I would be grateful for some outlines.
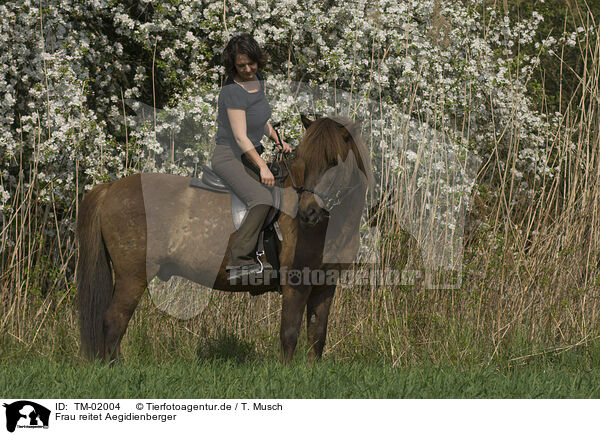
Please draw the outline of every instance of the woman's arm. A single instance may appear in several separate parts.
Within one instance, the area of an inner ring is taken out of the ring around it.
[[[278,141],[277,135],[273,127],[271,126],[269,121],[268,120],[265,126],[264,133],[268,138],[269,138],[275,142],[277,144],[279,144],[279,139]]]
[[[268,120],[265,126],[264,133],[267,136],[276,143],[276,145],[286,153],[292,151],[290,146],[282,139],[280,144],[279,139],[281,138],[278,138],[277,134],[274,128],[271,126],[269,121]]]
[[[274,186],[274,178],[265,161],[259,155],[251,141],[247,136],[246,121],[246,115],[244,110],[240,109],[232,109],[228,108],[227,112],[234,137],[238,145],[242,151],[259,169],[262,183],[268,186]]]

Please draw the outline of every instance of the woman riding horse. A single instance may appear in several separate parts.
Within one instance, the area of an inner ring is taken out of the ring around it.
[[[89,359],[100,358],[111,362],[120,355],[120,344],[129,322],[149,282],[156,277],[167,281],[174,274],[215,289],[240,292],[258,290],[253,285],[233,285],[227,280],[225,269],[231,239],[222,235],[235,233],[231,211],[230,195],[190,187],[190,178],[160,173],[143,173],[95,186],[81,201],[77,221],[79,256],[77,267],[77,281],[82,351]],[[283,203],[288,202],[298,210],[294,214],[281,213],[278,222],[282,235],[279,259],[282,271],[325,271],[338,269],[356,254],[357,239],[368,181],[372,179],[367,151],[350,124],[323,117],[313,122],[302,119],[307,130],[298,148],[298,157],[291,163],[285,184]],[[337,282],[314,283],[289,280],[281,283],[282,299],[280,338],[283,360],[290,363],[296,345],[303,314],[306,311],[310,361],[321,356],[325,342],[329,311]]]
[[[261,140],[264,133],[271,138],[285,153],[292,150],[285,141],[279,142],[275,132],[268,120],[271,114],[271,109],[264,92],[264,79],[258,69],[264,65],[264,56],[257,42],[249,34],[245,33],[231,39],[224,50],[223,57],[228,78],[222,88],[218,99],[217,132],[216,145],[212,159],[212,168],[247,205],[249,210],[237,233],[230,250],[229,262],[227,266],[228,278],[231,282],[235,282],[243,276],[257,273],[264,268],[257,263],[254,253],[260,230],[272,203],[272,194],[270,188],[274,186],[274,177],[266,163],[260,156],[264,149]]]

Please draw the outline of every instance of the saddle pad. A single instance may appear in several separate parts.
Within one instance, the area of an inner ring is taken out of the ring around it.
[[[240,227],[248,211],[246,204],[236,195],[232,191],[231,194],[232,216],[235,229],[238,230]]]
[[[232,214],[235,229],[238,230],[242,223],[248,211],[248,207],[246,205],[238,196],[231,192]],[[272,191],[273,203],[265,219],[262,229],[265,229],[275,222],[279,216],[281,206],[282,196],[283,194],[281,189],[276,188]]]

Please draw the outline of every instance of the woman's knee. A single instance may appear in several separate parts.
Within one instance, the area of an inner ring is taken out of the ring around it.
[[[273,206],[273,200],[271,192],[265,189],[258,192],[254,192],[251,196],[247,202],[247,206],[250,208],[260,205]]]

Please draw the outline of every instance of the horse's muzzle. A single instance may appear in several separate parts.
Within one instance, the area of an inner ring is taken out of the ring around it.
[[[323,209],[319,207],[317,203],[313,201],[312,203],[305,207],[300,207],[298,212],[300,224],[303,228],[307,228],[315,226],[323,220],[325,213]]]

